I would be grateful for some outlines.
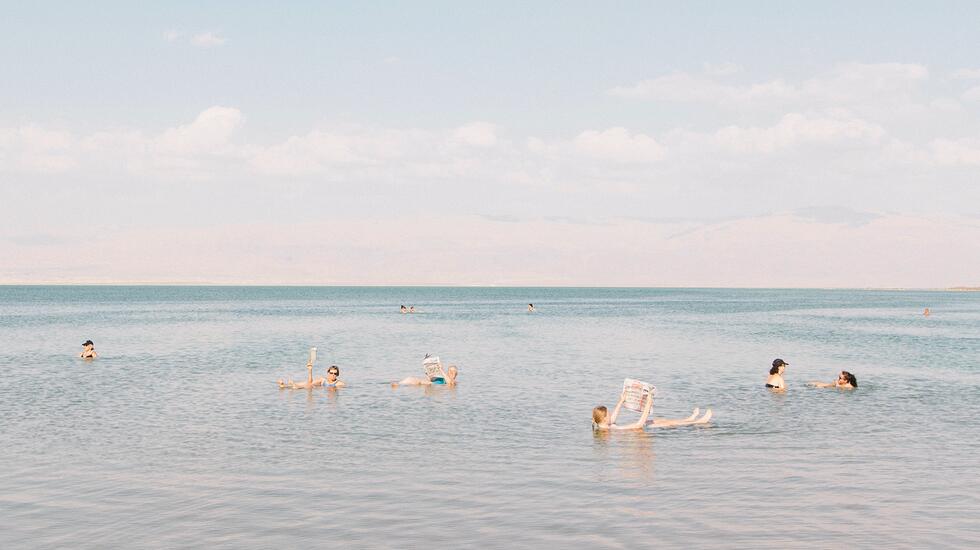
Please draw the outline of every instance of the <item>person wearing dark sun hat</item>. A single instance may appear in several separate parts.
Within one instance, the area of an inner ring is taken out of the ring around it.
[[[776,358],[772,363],[768,378],[765,385],[766,388],[775,391],[784,391],[787,387],[782,375],[785,369],[789,364],[780,358]]]
[[[96,358],[97,354],[94,348],[94,344],[91,340],[87,340],[82,344],[83,350],[79,355],[80,358],[89,359]]]

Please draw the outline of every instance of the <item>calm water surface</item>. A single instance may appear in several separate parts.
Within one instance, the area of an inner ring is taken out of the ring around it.
[[[101,287],[0,287],[0,548],[217,547],[547,547],[980,547],[980,293],[784,290]],[[711,426],[595,436],[589,426],[592,406],[614,404],[625,376],[657,384],[656,416],[686,416],[695,405],[715,410]],[[342,390],[280,391],[273,381],[282,376],[304,377],[307,348],[319,347],[318,375],[333,362],[350,386]],[[389,381],[419,373],[425,352],[460,366],[459,388],[390,388]],[[788,393],[774,396],[762,388],[772,358],[787,359]],[[832,381],[841,368],[856,373],[860,387],[854,393],[806,388],[807,380]],[[82,340],[93,338],[102,357],[89,363],[76,358]],[[416,305],[416,315],[399,315],[399,304]]]

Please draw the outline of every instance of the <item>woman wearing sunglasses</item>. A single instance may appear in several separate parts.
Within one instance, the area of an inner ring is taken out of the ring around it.
[[[691,416],[683,419],[652,419],[648,420],[652,411],[653,401],[652,397],[648,398],[638,421],[630,424],[617,425],[616,420],[626,398],[625,388],[611,416],[608,413],[608,409],[604,406],[598,406],[593,409],[592,417],[594,430],[630,430],[643,429],[644,427],[659,428],[671,427],[700,424],[705,424],[709,422],[712,416],[712,412],[709,408],[704,415],[698,418],[700,411],[699,407],[694,409]]]
[[[810,385],[819,388],[856,389],[858,385],[856,378],[854,375],[847,371],[841,371],[837,380],[832,383],[815,382],[810,382]]]
[[[339,380],[339,368],[334,365],[330,366],[326,372],[326,378],[320,377],[314,379],[312,374],[313,368],[312,363],[307,363],[308,375],[307,381],[303,382],[295,382],[290,378],[288,381],[278,380],[278,384],[281,389],[287,388],[292,389],[300,389],[317,387],[340,388],[346,385],[343,381]]]

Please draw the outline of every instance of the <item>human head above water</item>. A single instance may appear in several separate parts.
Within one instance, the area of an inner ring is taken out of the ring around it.
[[[772,363],[772,367],[769,372],[771,375],[780,373],[779,372],[780,367],[784,367],[790,365],[780,358],[776,358]]]
[[[83,347],[87,347],[91,346],[94,347],[94,343],[90,340],[86,340],[82,345]]]
[[[593,423],[598,424],[605,424],[608,414],[608,410],[606,406],[598,406],[593,409],[592,417]]]
[[[335,365],[331,365],[326,371],[328,375],[334,375],[335,377],[339,377],[340,372],[338,367]]]
[[[852,387],[857,388],[858,385],[856,379],[855,375],[847,371],[841,371],[840,376],[839,374],[839,379],[844,379],[844,381],[852,386]]]

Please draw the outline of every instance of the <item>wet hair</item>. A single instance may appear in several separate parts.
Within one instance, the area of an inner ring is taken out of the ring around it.
[[[598,406],[593,409],[592,416],[592,420],[594,424],[601,424],[606,421],[608,415],[608,411],[607,407],[603,406]]]
[[[778,374],[779,368],[784,365],[780,365],[776,366],[772,366],[769,372],[770,375],[773,375]]]
[[[340,372],[339,368],[335,365],[331,365],[327,370],[327,374],[331,374],[329,373],[333,370],[336,374],[339,378]]]
[[[841,374],[845,377],[847,381],[852,387],[857,388],[858,386],[856,378],[854,375],[847,371],[842,371]]]

